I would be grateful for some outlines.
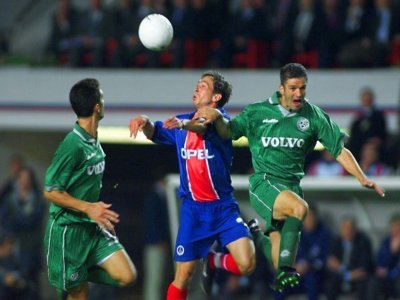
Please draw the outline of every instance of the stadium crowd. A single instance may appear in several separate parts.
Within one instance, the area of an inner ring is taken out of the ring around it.
[[[201,68],[205,67],[222,68],[257,68],[278,67],[290,61],[296,61],[310,68],[360,68],[398,66],[400,62],[400,18],[400,1],[396,0],[235,0],[228,1],[210,0],[116,0],[112,1],[90,0],[90,5],[83,9],[77,9],[71,0],[59,0],[58,7],[54,12],[51,22],[51,32],[47,47],[47,52],[57,64],[75,67],[128,67]],[[159,13],[168,17],[174,27],[174,39],[169,48],[162,52],[152,52],[144,48],[138,38],[138,27],[142,18],[151,13]]]

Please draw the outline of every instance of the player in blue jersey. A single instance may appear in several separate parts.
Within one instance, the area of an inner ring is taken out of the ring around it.
[[[232,162],[232,144],[230,140],[220,138],[215,129],[212,125],[205,126],[199,120],[192,120],[195,112],[175,116],[163,122],[159,121],[152,123],[146,115],[141,115],[131,120],[129,125],[131,136],[135,137],[140,130],[155,143],[176,146],[180,173],[180,184],[178,195],[182,200],[180,215],[180,224],[175,245],[174,256],[176,263],[176,271],[174,280],[169,286],[167,293],[167,300],[186,299],[188,283],[199,260],[206,257],[204,261],[202,286],[205,293],[210,294],[212,275],[217,267],[238,275],[245,275],[251,273],[255,267],[255,248],[247,226],[241,218],[237,202],[233,195],[233,188],[231,184],[230,169]],[[218,109],[224,116],[228,117],[223,107],[229,100],[231,93],[231,85],[217,71],[208,71],[202,75],[195,88],[193,95],[193,103],[197,109],[207,106]],[[210,251],[211,246],[216,240],[230,251],[226,254]]]

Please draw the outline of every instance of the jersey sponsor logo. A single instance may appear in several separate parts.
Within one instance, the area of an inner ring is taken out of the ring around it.
[[[278,123],[278,120],[276,119],[265,119],[261,122],[267,124],[273,124]]]
[[[105,161],[102,161],[97,164],[92,166],[89,166],[87,169],[87,173],[89,176],[94,174],[97,175],[103,173],[105,169]]]
[[[300,118],[297,123],[297,127],[299,130],[304,132],[305,131],[309,128],[310,124],[308,119],[304,118]]]
[[[301,148],[305,143],[304,139],[295,138],[287,137],[262,137],[261,140],[264,147],[271,147],[275,148],[279,147],[290,148],[296,148],[294,147]]]
[[[214,157],[214,155],[210,155],[208,151],[208,149],[188,149],[182,148],[181,151],[181,157],[185,159],[189,159],[193,158],[201,160],[208,159],[210,159]]]

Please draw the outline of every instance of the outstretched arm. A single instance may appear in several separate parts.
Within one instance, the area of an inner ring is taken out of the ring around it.
[[[363,186],[367,188],[374,189],[380,196],[385,197],[385,190],[373,181],[367,178],[363,171],[361,169],[358,163],[352,154],[347,148],[343,148],[341,152],[337,158],[336,158],[339,163],[345,168],[347,172],[354,176],[360,183]]]
[[[136,138],[137,134],[139,131],[143,131],[143,132],[148,139],[151,139],[154,133],[154,125],[146,115],[140,115],[135,118],[131,120],[129,124],[130,134],[131,137]]]
[[[192,119],[204,119],[204,125],[206,125],[210,123],[213,123],[218,133],[221,137],[226,139],[230,138],[230,121],[227,119],[223,117],[222,113],[218,110],[213,108],[208,107],[204,107],[199,109],[198,110]]]
[[[175,117],[171,117],[164,121],[163,126],[164,127],[168,129],[182,129],[192,131],[198,133],[203,133],[205,132],[207,127],[202,120],[196,119],[188,120],[190,119],[179,119]]]

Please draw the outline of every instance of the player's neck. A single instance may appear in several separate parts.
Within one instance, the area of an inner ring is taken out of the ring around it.
[[[91,117],[83,118],[78,118],[78,122],[79,126],[85,130],[88,134],[95,138],[97,138],[97,132],[98,124],[98,120],[92,116]]]

